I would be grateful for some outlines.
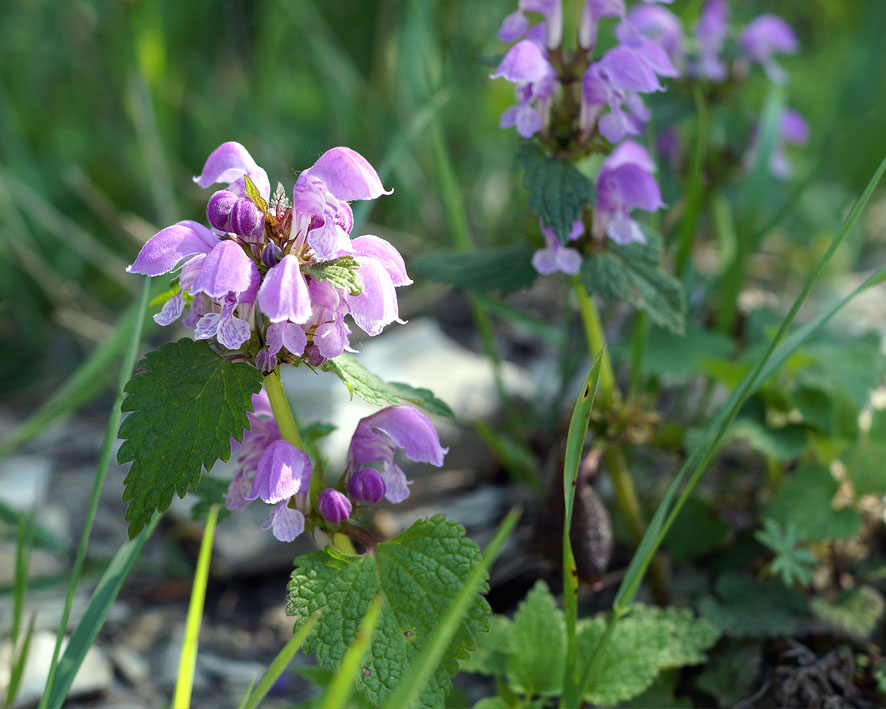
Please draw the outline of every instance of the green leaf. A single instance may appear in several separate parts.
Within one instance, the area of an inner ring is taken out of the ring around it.
[[[764,519],[764,529],[756,532],[754,536],[762,544],[766,546],[775,553],[775,557],[768,567],[771,572],[778,575],[787,586],[791,586],[797,583],[805,585],[811,582],[813,578],[813,568],[816,558],[808,548],[797,546],[802,540],[794,526],[790,523],[783,528],[774,519]]]
[[[270,213],[267,201],[261,196],[260,191],[248,175],[244,174],[245,191],[250,200],[252,200],[259,208],[268,220],[273,217]]]
[[[736,420],[729,432],[730,438],[744,438],[750,447],[768,457],[778,461],[790,460],[799,456],[804,450],[808,441],[808,428],[802,424],[789,424],[776,428],[770,428],[758,419],[750,417],[743,417]]]
[[[416,388],[404,383],[394,382],[387,382],[369,371],[352,355],[342,354],[323,365],[324,370],[333,372],[343,381],[350,391],[368,403],[376,405],[393,405],[410,404],[421,408],[430,413],[450,417],[455,416],[447,404],[434,396],[430,389]]]
[[[514,617],[509,655],[507,661],[507,679],[511,688],[530,696],[536,695],[549,696],[557,695],[561,692],[566,652],[566,631],[564,613],[558,607],[546,584],[539,580],[520,605]]]
[[[138,371],[124,388],[128,395],[122,405],[122,412],[133,412],[122,421],[118,436],[124,440],[117,457],[119,463],[133,462],[124,482],[123,501],[130,501],[125,514],[131,539],[150,521],[153,512],[167,510],[175,492],[181,497],[197,487],[204,467],[208,472],[217,459],[228,460],[231,437],[239,441],[250,424],[245,413],[251,410],[251,396],[262,388],[262,376],[256,369],[244,363],[232,363],[219,358],[205,342],[184,339],[166,344],[146,356],[138,365]]]
[[[734,637],[766,637],[789,636],[799,631],[808,620],[807,604],[802,594],[774,580],[763,581],[744,574],[729,572],[719,576],[716,587],[716,597],[703,598],[699,605],[700,614],[727,635]]]
[[[219,505],[218,519],[219,523],[231,515],[231,511],[225,505],[227,491],[231,480],[212,476],[202,476],[196,489],[191,493],[200,499],[191,507],[191,517],[196,521],[205,520],[212,505]]]
[[[513,631],[513,622],[505,616],[494,614],[490,617],[490,631],[479,633],[476,639],[477,647],[468,659],[461,663],[461,670],[497,677],[504,677],[507,671],[507,664],[508,656],[511,646],[511,635]]]
[[[689,320],[683,334],[679,335],[662,328],[651,328],[644,355],[643,368],[649,375],[660,376],[664,375],[677,376],[698,376],[702,360],[717,360],[728,357],[734,346],[732,339],[721,333],[705,329]],[[620,353],[627,359],[629,349],[625,347]]]
[[[532,265],[531,260],[534,249],[529,245],[520,244],[513,246],[464,252],[436,252],[423,256],[413,263],[412,268],[418,275],[435,282],[451,284],[455,289],[483,293],[496,290],[506,294],[531,285],[538,274]]]
[[[361,267],[353,256],[346,255],[331,260],[307,264],[303,266],[304,273],[319,281],[329,281],[336,289],[347,289],[353,297],[361,294],[363,289],[362,279],[356,271]]]
[[[580,274],[581,281],[589,291],[598,294],[609,302],[627,302],[637,309],[646,312],[652,322],[678,334],[684,333],[686,306],[682,284],[662,269],[662,243],[660,235],[647,231],[645,244],[635,243],[623,245],[607,241],[605,250],[583,259]]]
[[[398,537],[380,544],[366,556],[347,556],[330,547],[299,557],[289,585],[288,614],[297,616],[296,629],[318,610],[322,614],[305,644],[305,651],[314,653],[318,664],[338,669],[374,596],[382,594],[385,604],[363,670],[357,677],[357,688],[376,704],[381,704],[396,687],[411,661],[416,657],[481,557],[477,546],[464,536],[464,528],[440,515],[417,521]],[[487,628],[488,603],[479,594],[474,596],[469,611],[460,624],[437,669],[419,697],[419,705],[440,706],[450,685],[450,676],[458,672],[458,660],[466,659],[475,646],[475,634]]]
[[[695,618],[690,609],[672,608],[657,608],[638,605],[630,607],[624,616],[619,619],[605,648],[593,681],[584,694],[585,700],[595,704],[612,705],[638,695],[651,685],[661,669],[705,662],[706,650],[715,643],[719,635],[718,630],[704,619]],[[579,654],[582,664],[588,663],[598,642],[605,632],[606,622],[602,615],[592,620],[581,622],[579,626]]]
[[[810,603],[811,610],[817,618],[852,636],[863,640],[869,638],[883,617],[886,602],[880,592],[869,586],[862,586],[843,592],[834,603],[822,597],[814,597]]]
[[[525,142],[518,153],[517,158],[518,165],[526,172],[523,183],[528,192],[528,203],[533,212],[543,220],[546,225],[554,231],[561,243],[566,243],[574,221],[582,219],[582,209],[585,204],[593,204],[595,200],[595,190],[593,182],[579,171],[572,163],[547,155],[534,143]]]
[[[701,554],[714,548],[726,539],[730,533],[730,526],[722,519],[714,515],[706,504],[694,497],[688,501],[683,511],[665,537],[664,544],[677,560],[683,560]]]
[[[819,465],[809,464],[800,467],[778,491],[766,511],[765,518],[770,519],[785,527],[791,525],[802,539],[811,541],[849,539],[859,531],[861,521],[858,511],[852,508],[834,509],[833,499],[840,485],[827,469]]]
[[[752,694],[762,660],[762,651],[759,643],[738,642],[734,641],[717,654],[696,680],[696,686],[716,698],[721,706],[730,707]]]

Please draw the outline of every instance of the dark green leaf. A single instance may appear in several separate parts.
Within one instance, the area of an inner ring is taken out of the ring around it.
[[[226,493],[231,481],[230,479],[224,479],[212,476],[202,476],[196,489],[191,492],[200,499],[191,507],[191,517],[195,520],[205,520],[212,505],[219,505],[218,518],[219,522],[230,516],[231,512],[225,505]]]
[[[801,424],[789,424],[776,428],[770,428],[756,418],[743,417],[737,419],[730,430],[730,438],[745,438],[750,447],[777,461],[789,460],[798,457],[805,449],[808,439],[808,430],[806,426]]]
[[[861,640],[869,638],[883,617],[885,603],[882,593],[869,586],[862,586],[844,592],[833,603],[822,597],[814,597],[810,603],[811,610],[817,618],[838,629]]]
[[[778,491],[766,511],[765,517],[773,520],[785,527],[792,525],[802,539],[810,541],[848,539],[858,532],[861,522],[860,514],[852,507],[837,509],[833,508],[833,499],[840,485],[827,469],[819,465],[802,465]]]
[[[730,526],[721,518],[714,516],[706,504],[697,498],[689,500],[665,538],[664,544],[677,560],[681,560],[701,554],[717,546],[729,536]]]
[[[314,654],[319,664],[337,669],[347,649],[354,640],[361,621],[374,597],[380,594],[386,601],[362,671],[357,678],[357,689],[376,704],[381,704],[394,689],[480,559],[479,548],[464,536],[464,528],[440,515],[431,518],[418,521],[398,537],[380,544],[366,556],[347,556],[330,547],[299,557],[289,585],[288,614],[297,616],[296,628],[319,609],[321,616],[303,648]],[[418,698],[420,706],[440,706],[450,685],[450,677],[458,671],[458,661],[466,659],[475,646],[475,638],[479,632],[487,629],[489,608],[484,598],[478,594],[460,625],[439,666]]]
[[[251,410],[251,396],[262,388],[262,376],[256,369],[244,363],[233,363],[220,359],[205,342],[184,339],[165,345],[145,357],[138,365],[136,373],[124,389],[128,395],[122,405],[122,412],[133,412],[122,421],[118,435],[124,441],[117,455],[118,463],[133,462],[125,479],[123,499],[129,502],[125,516],[131,539],[150,521],[153,512],[167,509],[175,492],[181,497],[198,486],[203,468],[209,471],[217,459],[229,459],[231,436],[240,441],[249,424],[246,413]]]
[[[754,536],[761,543],[774,552],[775,556],[767,568],[770,572],[779,576],[786,586],[790,587],[796,584],[807,585],[812,581],[814,566],[816,559],[812,552],[808,549],[799,545],[802,540],[793,525],[789,524],[783,527],[771,519],[763,519],[764,529],[756,532]]]
[[[760,643],[731,641],[722,652],[716,654],[712,661],[696,680],[696,687],[717,698],[721,706],[730,707],[753,693],[753,686],[756,681],[762,659]]]
[[[598,294],[609,302],[627,302],[637,309],[646,312],[652,322],[678,334],[684,333],[686,305],[681,283],[662,269],[662,246],[661,237],[651,232],[646,232],[647,242],[621,245],[607,240],[606,249],[583,259],[580,274],[583,283],[589,292]]]
[[[360,265],[353,256],[346,255],[331,260],[306,264],[303,268],[304,273],[319,281],[328,281],[337,289],[347,289],[353,297],[361,294],[363,288],[363,282],[358,272]]]
[[[528,191],[529,206],[557,236],[561,243],[566,243],[574,221],[582,219],[582,206],[595,202],[595,190],[593,182],[580,172],[572,163],[547,155],[534,143],[527,142],[522,145],[517,157],[518,165],[525,170],[524,185]]]
[[[450,417],[455,415],[446,403],[435,397],[432,392],[426,389],[413,387],[405,383],[387,382],[369,371],[355,358],[350,355],[343,354],[325,363],[323,368],[336,374],[348,387],[352,395],[355,394],[368,403],[376,405],[393,405],[410,404],[421,408],[430,413]]]
[[[531,284],[538,275],[531,263],[533,249],[530,245],[522,245],[466,252],[439,252],[428,254],[415,261],[412,268],[418,275],[435,282],[450,284],[456,289],[477,292],[486,292],[497,290],[504,294],[512,292]]]

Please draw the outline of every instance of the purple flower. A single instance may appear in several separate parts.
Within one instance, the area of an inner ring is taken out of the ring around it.
[[[291,542],[304,531],[305,520],[301,510],[289,508],[286,500],[277,503],[268,515],[259,529],[265,531],[270,528],[275,538],[283,542]]]
[[[385,493],[386,488],[385,483],[380,474],[375,470],[371,468],[363,468],[353,473],[350,477],[347,484],[348,493],[355,502],[364,502],[375,503],[381,500]]]
[[[252,396],[253,411],[246,414],[251,426],[244,432],[242,443],[232,437],[231,442],[232,455],[236,453],[238,471],[229,488],[226,497],[226,508],[233,510],[242,509],[249,501],[248,496],[251,490],[251,481],[262,455],[270,444],[280,439],[280,432],[274,419],[267,393],[263,390]]]
[[[270,184],[265,170],[258,166],[243,145],[236,142],[225,142],[211,153],[206,162],[200,175],[192,179],[201,187],[206,188],[215,183],[228,183],[228,190],[238,195],[245,195],[245,184],[244,175],[248,175],[259,191],[262,197],[267,200],[270,196]]]
[[[616,29],[616,35],[622,45],[630,49],[648,64],[651,69],[660,76],[675,77],[680,75],[676,65],[682,62],[682,24],[669,10],[655,6],[638,6],[630,11]]]
[[[771,14],[764,14],[754,19],[746,26],[741,35],[740,40],[741,45],[751,60],[761,64],[772,81],[782,83],[785,78],[785,72],[775,61],[773,56],[776,52],[787,53],[795,53],[798,48],[798,42],[796,36],[790,26],[783,19]]]
[[[243,343],[250,339],[251,329],[248,322],[234,315],[234,311],[238,306],[237,299],[232,293],[225,297],[220,313],[212,312],[203,315],[198,322],[195,329],[195,339],[199,340],[216,338],[220,344],[231,350],[238,350]]]
[[[428,417],[417,409],[406,405],[386,408],[360,421],[353,435],[348,453],[347,466],[348,470],[358,470],[371,465],[376,467],[386,486],[385,497],[393,503],[401,502],[409,496],[408,482],[403,471],[393,460],[397,448],[402,448],[407,458],[413,461],[427,462],[439,467],[443,465],[443,457],[448,450],[441,447],[437,433]]]
[[[497,70],[490,78],[502,77],[516,85],[518,104],[506,110],[501,117],[500,126],[504,128],[516,126],[522,137],[529,138],[543,128],[547,103],[555,87],[555,72],[540,48],[528,38],[514,45],[505,56]]]
[[[724,0],[708,0],[702,8],[700,17],[693,29],[693,33],[697,42],[699,52],[697,60],[691,65],[691,74],[717,82],[724,81],[728,74],[726,66],[720,58],[724,43],[729,33],[729,7]]]
[[[200,254],[208,254],[219,242],[219,238],[199,223],[191,221],[182,221],[158,232],[144,245],[133,264],[127,267],[127,272],[153,276],[161,275],[172,271],[187,258]]]
[[[645,149],[637,143],[626,141],[617,147],[604,162],[597,179],[597,202],[594,212],[593,234],[601,238],[604,234],[620,245],[635,242],[645,243],[645,237],[639,226],[630,216],[630,211],[636,208],[652,212],[663,206],[658,185],[653,175],[655,166]]]
[[[272,504],[286,500],[309,486],[311,475],[311,464],[307,455],[286,441],[278,440],[269,445],[260,458],[250,492],[246,499],[253,500],[260,497],[265,503]]]
[[[340,524],[350,517],[352,506],[350,500],[343,494],[337,490],[331,488],[327,488],[321,492],[318,498],[317,505],[320,512],[324,519],[332,525],[336,525]]]
[[[581,264],[581,254],[575,249],[562,245],[557,237],[551,229],[540,223],[542,233],[547,244],[546,248],[535,251],[532,258],[532,265],[540,275],[548,275],[558,271],[571,275],[576,275],[579,271]],[[573,240],[578,239],[585,231],[583,222],[578,220],[573,223],[568,239]]]
[[[305,323],[310,319],[312,311],[307,283],[300,269],[298,258],[289,253],[277,264],[268,270],[258,294],[258,302],[261,309],[268,317],[272,323],[287,321],[298,323]]]
[[[579,28],[579,46],[583,49],[590,51],[595,46],[599,21],[604,17],[623,17],[625,13],[624,0],[586,0],[583,10]]]
[[[809,126],[800,113],[787,107],[781,115],[779,130],[769,161],[769,172],[778,179],[783,180],[789,179],[793,173],[793,169],[787,151],[787,145],[803,145],[809,140]],[[745,168],[750,170],[755,161],[758,148],[756,130],[748,151],[745,156],[744,161]]]
[[[212,226],[221,232],[225,233],[231,230],[230,223],[231,213],[236,202],[240,199],[237,194],[226,190],[220,190],[212,195],[207,205],[207,219]]]
[[[391,244],[376,236],[365,235],[353,240],[355,258],[360,265],[359,273],[363,284],[362,292],[356,296],[346,293],[344,299],[354,320],[358,326],[370,335],[379,334],[384,327],[393,322],[404,322],[399,320],[397,299],[395,288],[413,283],[407,275],[402,257]]]
[[[498,33],[499,40],[503,42],[510,42],[523,38],[530,30],[529,20],[524,16],[524,12],[537,12],[543,14],[545,18],[543,25],[545,46],[549,49],[553,49],[559,46],[562,40],[562,9],[560,0],[519,0],[518,10],[506,17]]]
[[[258,288],[259,274],[255,264],[238,244],[226,239],[213,248],[200,265],[199,272],[189,290],[194,293],[205,293],[211,298],[225,298],[229,293],[240,294]]]
[[[300,325],[290,322],[276,322],[269,325],[266,332],[266,338],[269,354],[275,355],[284,347],[292,354],[298,356],[303,353],[307,345],[307,336],[304,330]]]

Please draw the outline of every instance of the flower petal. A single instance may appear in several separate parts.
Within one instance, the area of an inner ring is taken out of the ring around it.
[[[305,173],[321,178],[332,194],[339,199],[345,201],[374,199],[384,194],[391,194],[393,190],[385,190],[377,172],[365,158],[351,148],[340,146],[326,151]]]
[[[366,257],[371,257],[381,264],[390,277],[393,284],[396,287],[409,285],[413,283],[412,279],[407,275],[403,258],[394,246],[382,238],[372,235],[364,235],[352,240],[355,254]]]
[[[311,464],[307,455],[286,441],[278,440],[269,445],[260,459],[250,493],[245,499],[253,500],[260,497],[264,502],[271,504],[286,500],[308,485],[311,477]]]
[[[145,243],[133,264],[127,267],[125,271],[150,276],[157,276],[171,271],[183,260],[189,256],[209,253],[219,242],[218,237],[197,222],[186,220],[163,229]]]
[[[491,79],[502,77],[511,82],[522,83],[539,81],[551,71],[550,65],[537,45],[530,40],[524,39],[513,46],[507,53],[494,74],[489,75]]]
[[[231,141],[222,144],[210,154],[200,175],[192,178],[199,186],[206,188],[215,183],[228,183],[229,190],[239,195],[245,195],[245,182],[242,178],[244,174],[248,175],[258,189],[264,199],[270,199],[270,184],[265,170],[258,166],[244,146],[237,142]]]
[[[194,293],[202,292],[213,298],[224,298],[229,292],[240,293],[248,291],[260,278],[255,264],[234,241],[227,240],[220,243],[206,256],[192,289]]]
[[[298,259],[289,253],[279,263],[269,270],[265,277],[258,294],[259,306],[272,322],[290,321],[297,323],[306,323],[311,318],[311,302],[305,277],[301,272]]]

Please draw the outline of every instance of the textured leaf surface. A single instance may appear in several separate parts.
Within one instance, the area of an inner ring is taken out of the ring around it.
[[[762,659],[762,652],[760,644],[756,642],[745,642],[731,641],[713,660],[697,678],[695,686],[718,699],[720,706],[730,707],[753,693],[753,687],[757,677]]]
[[[552,157],[546,156],[539,147],[532,143],[525,142],[517,156],[518,165],[525,170],[524,185],[528,191],[528,203],[533,212],[544,220],[545,224],[552,229],[562,243],[566,243],[574,221],[581,219],[583,205],[595,203],[595,190],[593,182],[584,175],[571,163]]]
[[[583,283],[588,290],[611,302],[625,301],[637,309],[646,312],[652,322],[678,334],[682,334],[685,326],[686,304],[681,283],[662,269],[662,244],[661,237],[651,232],[646,232],[647,243],[622,245],[607,240],[606,250],[583,259],[580,274]]]
[[[415,272],[419,275],[433,281],[452,285],[456,289],[477,292],[487,292],[496,290],[506,294],[530,285],[538,275],[531,263],[534,248],[528,245],[517,245],[508,247],[464,252],[437,252],[422,257],[412,264]]]
[[[843,593],[833,603],[822,597],[814,597],[810,603],[811,610],[817,618],[858,639],[868,639],[884,616],[884,599],[882,594],[871,586],[861,586]]]
[[[119,463],[133,462],[125,479],[123,501],[130,501],[125,514],[131,539],[150,522],[153,512],[167,509],[174,493],[183,498],[187,490],[197,488],[203,468],[209,471],[217,459],[229,459],[231,436],[240,441],[249,424],[246,413],[251,410],[251,396],[262,388],[262,376],[254,367],[241,363],[231,363],[219,358],[205,342],[184,339],[165,345],[150,353],[139,363],[136,373],[124,389],[128,395],[122,405],[122,412],[132,412],[122,421],[118,436],[124,440],[117,457]]]
[[[454,415],[449,406],[441,400],[435,397],[429,389],[413,387],[407,384],[398,382],[387,382],[369,371],[355,358],[345,353],[324,364],[324,368],[338,375],[353,394],[355,394],[368,403],[378,405],[391,405],[410,404],[421,408],[430,413],[450,417]]]
[[[511,637],[513,630],[513,622],[505,616],[494,614],[490,618],[490,628],[488,632],[480,633],[476,638],[477,648],[461,666],[462,671],[471,672],[500,677],[504,677],[507,671],[507,661],[511,645]]]
[[[363,287],[362,279],[357,271],[361,267],[354,257],[346,255],[335,259],[305,265],[303,269],[305,273],[317,280],[330,282],[335,288],[348,290],[353,297],[362,293]]]
[[[347,649],[353,642],[362,619],[375,595],[382,594],[385,605],[362,670],[357,679],[357,689],[377,705],[384,702],[458,593],[480,556],[478,547],[464,536],[464,528],[440,515],[416,522],[398,537],[378,545],[375,551],[363,556],[346,556],[331,548],[299,557],[289,585],[288,614],[297,616],[296,628],[318,609],[322,614],[303,648],[314,654],[319,664],[337,669]],[[456,633],[440,665],[419,697],[420,706],[442,706],[451,678],[459,669],[458,660],[464,660],[474,648],[476,634],[488,629],[488,603],[478,594]]]
[[[566,655],[566,629],[563,611],[558,608],[554,598],[543,581],[538,581],[520,605],[515,615],[511,634],[510,653],[507,663],[507,679],[512,688],[528,695],[542,695],[547,696],[559,694],[562,686]]]
[[[777,521],[783,528],[792,525],[802,539],[811,541],[847,539],[855,535],[860,527],[861,519],[857,510],[848,507],[839,509],[833,508],[833,499],[840,485],[827,469],[819,465],[808,464],[800,467],[778,491],[766,511],[765,517]]]
[[[593,704],[612,705],[638,695],[651,685],[659,671],[666,668],[700,663],[706,660],[706,650],[716,642],[720,632],[706,620],[695,618],[689,609],[667,608],[663,609],[638,605],[631,608],[625,616],[618,621],[602,658],[593,682],[584,697]],[[597,643],[605,630],[606,620],[601,616],[579,624],[579,650],[580,666],[589,663]]]

